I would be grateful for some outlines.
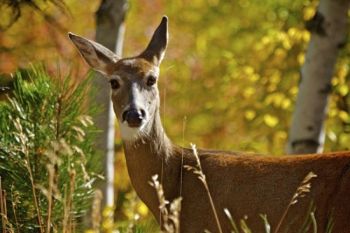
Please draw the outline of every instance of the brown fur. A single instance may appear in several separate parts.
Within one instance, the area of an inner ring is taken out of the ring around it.
[[[266,214],[273,230],[275,229],[298,186],[306,175],[311,171],[319,176],[312,181],[311,192],[291,207],[285,219],[279,232],[297,233],[307,218],[307,212],[312,202],[316,210],[315,214],[317,222],[318,233],[324,233],[328,223],[333,219],[334,223],[333,233],[345,233],[350,232],[350,152],[343,152],[307,155],[273,157],[252,155],[241,153],[204,150],[198,150],[200,159],[224,232],[230,232],[231,226],[222,209],[227,208],[237,222],[247,215],[247,223],[254,233],[264,231],[263,221],[258,214]],[[165,17],[154,34],[148,47],[140,56],[116,61],[114,55],[107,51],[100,45],[70,33],[70,37],[77,46],[85,60],[96,69],[106,74],[108,78],[118,77],[123,82],[118,90],[112,90],[112,99],[115,113],[120,123],[124,107],[131,105],[144,109],[147,114],[147,119],[142,134],[138,136],[137,140],[125,141],[124,146],[127,165],[132,184],[139,196],[151,210],[155,217],[159,221],[159,203],[154,188],[149,185],[152,176],[156,174],[160,175],[163,185],[166,199],[170,201],[179,196],[182,189],[181,233],[193,233],[202,232],[206,229],[213,233],[218,232],[210,206],[208,196],[201,182],[193,172],[182,169],[182,165],[196,165],[192,150],[173,145],[164,132],[159,115],[159,93],[156,85],[150,87],[145,84],[149,72],[158,73],[159,65],[164,54],[167,42],[167,21]]]

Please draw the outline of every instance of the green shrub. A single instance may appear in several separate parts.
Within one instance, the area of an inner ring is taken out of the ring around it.
[[[94,138],[96,131],[90,116],[94,111],[91,107],[87,108],[87,96],[85,92],[89,87],[89,78],[75,85],[71,84],[73,78],[68,76],[61,80],[50,76],[42,65],[25,70],[21,70],[13,75],[13,88],[11,96],[8,100],[0,102],[0,195],[0,208],[1,214],[0,229],[6,228],[10,232],[71,232],[82,229],[82,220],[89,208],[93,192],[92,184],[96,178],[100,168],[96,167],[98,156],[93,148]]]

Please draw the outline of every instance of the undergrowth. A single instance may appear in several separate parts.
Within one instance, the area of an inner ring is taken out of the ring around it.
[[[97,172],[96,162],[98,155],[93,149],[95,130],[90,116],[94,110],[85,106],[87,96],[85,92],[89,86],[90,78],[75,85],[72,84],[72,79],[69,75],[63,78],[57,77],[50,77],[43,66],[34,66],[28,69],[16,72],[12,77],[13,89],[11,94],[7,96],[7,100],[0,102],[0,205],[1,216],[0,229],[7,229],[2,232],[38,232],[42,233],[59,232],[75,232],[83,229],[83,219],[91,204],[94,190],[92,186],[96,178]]]

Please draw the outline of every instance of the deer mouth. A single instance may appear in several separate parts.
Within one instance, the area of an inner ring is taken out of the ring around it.
[[[138,122],[131,122],[125,121],[121,122],[120,120],[120,126],[121,136],[124,141],[128,141],[128,142],[137,140],[138,139],[144,135],[144,132],[143,132],[145,124],[144,125],[144,121]]]
[[[142,121],[138,122],[127,122],[128,126],[131,128],[138,128],[142,126]]]

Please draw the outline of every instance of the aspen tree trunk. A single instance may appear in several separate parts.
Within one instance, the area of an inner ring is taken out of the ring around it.
[[[292,154],[316,153],[322,152],[325,138],[324,129],[324,121],[326,116],[327,110],[328,97],[331,90],[331,81],[338,51],[345,43],[347,28],[347,15],[349,7],[349,0],[320,0],[317,12],[313,18],[306,23],[306,27],[311,33],[311,39],[305,57],[305,62],[301,70],[301,80],[294,113],[292,119],[292,123],[289,134],[289,139],[287,149],[287,153]]]
[[[109,84],[104,77],[98,77],[101,75],[97,73],[93,81],[93,84],[97,90],[96,97],[97,105],[103,109],[95,119],[96,126],[102,131],[98,138],[97,147],[104,157],[103,159],[105,176],[104,197],[103,202],[104,206],[114,206],[114,125],[115,117],[112,103],[110,99],[110,88]],[[112,51],[115,51],[118,56],[121,56],[122,52],[122,47],[125,27],[124,25],[124,21],[127,9],[127,0],[102,0],[99,8],[96,14],[96,41],[107,47]]]

